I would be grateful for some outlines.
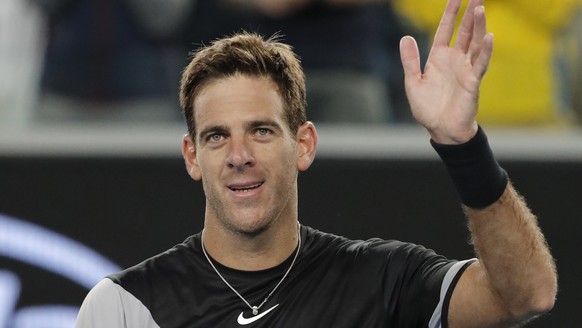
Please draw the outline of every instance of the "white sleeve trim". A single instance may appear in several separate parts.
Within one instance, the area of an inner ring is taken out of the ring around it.
[[[153,328],[160,328],[154,320],[149,310],[133,295],[111,280],[106,278],[100,281],[89,293],[81,306],[76,323],[76,328],[130,328],[134,327]]]
[[[476,259],[471,259],[469,260],[459,261],[452,266],[447,272],[444,278],[441,286],[439,303],[437,305],[429,322],[428,328],[442,328],[442,324],[441,319],[442,318],[443,306],[448,292],[454,279],[462,268],[468,263],[473,261]]]

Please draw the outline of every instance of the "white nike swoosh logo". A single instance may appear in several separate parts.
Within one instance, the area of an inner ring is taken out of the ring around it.
[[[243,325],[247,325],[252,323],[260,319],[266,315],[271,311],[276,308],[279,304],[278,304],[274,306],[265,311],[264,312],[257,315],[249,318],[245,318],[243,315],[243,312],[241,312],[237,319],[238,324]]]

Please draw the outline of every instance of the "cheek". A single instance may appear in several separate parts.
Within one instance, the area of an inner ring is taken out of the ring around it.
[[[200,181],[202,185],[203,190],[206,197],[214,199],[218,193],[219,188],[220,190],[219,183],[220,180],[213,171],[209,171],[208,169],[204,169],[204,166],[201,166],[199,176],[200,174]]]
[[[296,155],[296,148],[287,141],[276,144],[276,146],[267,147],[261,150],[261,157],[271,163],[274,162],[279,162],[279,165],[288,165],[288,163],[295,161]]]
[[[284,152],[274,153],[272,154],[271,163],[272,163],[271,167],[277,167],[277,168],[282,176],[292,177],[296,176],[297,170],[297,157],[295,151],[289,150]]]
[[[218,159],[213,156],[206,154],[201,154],[198,158],[197,175],[198,173],[199,178],[202,182],[206,181],[210,181],[217,180],[215,176],[218,169],[217,163]]]

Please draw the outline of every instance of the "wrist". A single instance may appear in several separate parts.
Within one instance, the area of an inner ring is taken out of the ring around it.
[[[479,125],[477,132],[471,139],[464,143],[460,144],[440,144],[431,138],[431,144],[445,165],[449,174],[464,205],[474,208],[481,208],[490,205],[499,199],[505,190],[508,180],[507,174],[499,165],[495,159],[491,150],[486,136],[482,128]]]
[[[446,134],[436,130],[434,131],[429,130],[429,133],[432,140],[438,144],[445,145],[459,145],[465,143],[474,138],[479,129],[479,125],[475,121],[468,127],[455,130],[452,135],[448,130]]]

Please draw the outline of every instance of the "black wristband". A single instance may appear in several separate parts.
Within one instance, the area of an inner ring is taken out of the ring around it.
[[[473,138],[465,143],[458,145],[445,145],[436,143],[431,139],[431,144],[438,154],[444,163],[462,201],[467,207],[478,208],[486,207],[499,199],[505,190],[508,180],[507,174],[499,165],[494,157],[483,129],[479,126],[477,133]]]

